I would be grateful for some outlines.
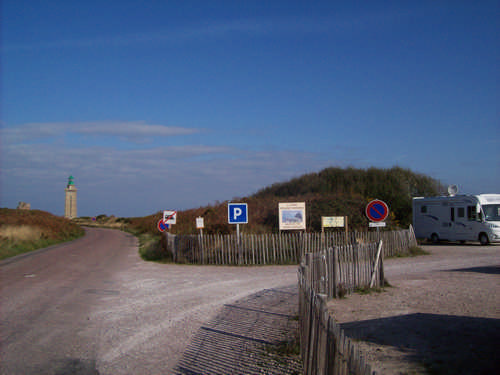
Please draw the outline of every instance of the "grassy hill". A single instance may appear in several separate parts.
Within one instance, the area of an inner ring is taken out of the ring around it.
[[[253,195],[243,198],[233,198],[232,202],[244,202],[248,204],[249,224],[244,225],[242,230],[248,233],[278,232],[278,202],[306,202],[307,227],[309,231],[321,231],[321,216],[348,216],[351,229],[366,229],[368,221],[365,215],[366,204],[375,198],[384,200],[389,206],[390,216],[387,222],[390,227],[407,227],[411,222],[411,200],[413,196],[430,196],[440,194],[444,191],[443,185],[438,181],[422,174],[415,173],[410,170],[397,167],[386,169],[371,168],[367,169],[348,168],[344,169],[331,167],[316,173],[306,174],[286,182],[277,183],[262,189]],[[179,212],[176,225],[171,229],[171,233],[196,233],[195,218],[199,216],[204,218],[205,226],[204,233],[229,233],[235,230],[234,225],[227,224],[227,202]],[[161,218],[161,212],[150,217],[151,225]]]
[[[38,210],[21,210],[4,208],[0,208],[0,259],[4,259],[25,252],[49,246],[57,243],[71,240],[83,236],[84,230],[78,225],[65,218],[53,215],[47,212]]]
[[[396,167],[389,169],[380,169],[328,168],[316,173],[306,174],[286,182],[277,183],[263,189],[248,197],[231,199],[235,202],[247,202],[249,212],[249,223],[241,226],[242,233],[269,233],[278,231],[278,202],[306,202],[307,231],[321,231],[321,216],[348,216],[350,230],[367,230],[368,220],[365,215],[365,208],[368,202],[376,198],[384,200],[389,205],[390,213],[388,228],[407,227],[411,222],[411,197],[416,196],[430,196],[442,193],[444,189],[440,182],[421,174],[405,169]],[[80,218],[76,221],[82,225],[92,225],[125,230],[132,232],[139,238],[141,256],[148,260],[158,260],[167,258],[165,238],[157,229],[157,223],[162,217],[162,211],[148,216],[131,218],[118,218],[101,215],[94,219],[88,218]],[[235,232],[235,226],[227,223],[227,201],[197,208],[181,211],[177,214],[177,224],[170,229],[171,234],[198,234],[195,223],[196,217],[204,217],[204,234],[219,233],[225,234]]]

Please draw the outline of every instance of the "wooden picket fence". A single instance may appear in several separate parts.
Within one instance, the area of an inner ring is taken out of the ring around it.
[[[184,235],[173,235],[167,232],[167,250],[171,252],[175,262],[181,263],[227,265],[255,265],[278,264],[299,264],[303,255],[310,252],[315,253],[339,246],[352,245],[354,252],[358,245],[373,243],[383,240],[383,255],[386,257],[405,254],[412,246],[416,246],[416,240],[411,226],[408,230],[374,232],[358,232],[342,233],[338,232],[316,233],[288,232],[261,234],[248,234],[244,233],[238,238],[236,234]]]
[[[378,243],[372,243],[338,246],[319,253],[308,253],[303,256],[298,272],[299,284],[299,326],[302,362],[305,375],[371,375],[372,371],[355,342],[346,336],[340,326],[328,312],[327,303],[327,298],[335,298],[351,292],[356,288],[363,287],[384,286],[382,240]]]
[[[306,277],[299,277],[299,325],[301,345],[301,355],[303,366],[303,374],[308,375],[372,375],[372,370],[354,341],[345,336],[344,332],[328,311],[326,301],[326,295],[316,294],[307,282]]]
[[[305,254],[302,259],[299,270],[300,275],[307,281],[307,285],[317,294],[324,294],[331,298],[337,298],[351,293],[357,288],[380,287],[384,287],[383,255],[382,250],[383,240],[378,243],[374,243],[338,246],[333,247],[321,252],[311,253]]]

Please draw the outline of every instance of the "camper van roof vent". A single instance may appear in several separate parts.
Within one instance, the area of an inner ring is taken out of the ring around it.
[[[458,193],[458,189],[457,185],[451,185],[449,186],[448,187],[448,191],[449,195],[453,197],[454,196]]]

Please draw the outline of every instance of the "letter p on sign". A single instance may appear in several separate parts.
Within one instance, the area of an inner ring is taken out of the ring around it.
[[[248,213],[247,204],[245,203],[229,203],[228,206],[228,223],[231,224],[247,224],[248,222]]]
[[[234,213],[234,217],[233,219],[234,221],[238,221],[238,217],[242,215],[243,211],[241,208],[237,207],[236,207],[233,212]]]

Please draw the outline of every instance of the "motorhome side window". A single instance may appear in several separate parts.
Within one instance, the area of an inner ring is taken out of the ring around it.
[[[477,220],[477,216],[476,207],[474,206],[468,206],[467,209],[467,216],[469,221],[473,221]]]
[[[421,213],[427,213],[427,206],[423,205],[425,206],[421,206]]]
[[[463,218],[465,215],[465,209],[463,207],[459,207],[458,210],[458,214],[457,212],[458,217]]]

